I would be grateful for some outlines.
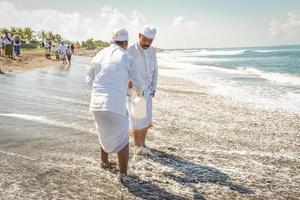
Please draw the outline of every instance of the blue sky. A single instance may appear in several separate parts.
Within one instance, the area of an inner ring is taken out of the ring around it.
[[[100,0],[87,0],[83,1],[57,0],[46,1],[30,0],[8,0],[4,1],[0,0],[0,27],[17,26],[30,26],[38,30],[44,29],[59,32],[65,37],[72,40],[82,40],[91,37],[105,40],[109,40],[112,31],[120,26],[129,29],[131,42],[136,40],[138,31],[144,23],[151,23],[157,27],[158,33],[154,45],[165,48],[229,47],[244,46],[256,46],[290,44],[300,44],[300,0],[294,0],[184,0],[154,0],[150,1],[142,0]],[[1,11],[7,9],[7,13]],[[11,19],[6,15],[12,15]]]

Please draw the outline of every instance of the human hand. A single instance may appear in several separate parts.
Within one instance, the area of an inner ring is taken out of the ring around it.
[[[128,89],[131,89],[133,86],[132,81],[128,81]]]
[[[151,95],[154,99],[155,95],[155,92],[157,91],[153,90],[150,94],[150,97]]]
[[[141,97],[142,96],[144,96],[144,92],[142,90],[138,90],[136,91],[137,95]]]

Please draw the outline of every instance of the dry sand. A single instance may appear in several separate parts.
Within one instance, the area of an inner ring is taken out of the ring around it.
[[[131,165],[134,171],[138,174],[139,178],[126,180],[123,185],[116,182],[116,170],[104,170],[99,167],[99,146],[97,136],[92,134],[74,132],[70,133],[58,132],[54,135],[49,134],[47,130],[36,127],[36,132],[24,135],[16,135],[8,132],[0,133],[0,199],[141,199],[298,199],[300,195],[300,164],[299,159],[300,141],[300,116],[279,110],[271,111],[239,103],[235,103],[222,97],[209,95],[200,87],[192,82],[181,79],[160,77],[158,91],[154,101],[154,125],[148,136],[148,145],[151,149],[152,155],[146,156],[133,156],[131,151]],[[11,119],[12,127],[17,119]]]
[[[61,62],[58,62],[53,59],[46,59],[44,55],[44,51],[42,50],[40,51],[25,51],[21,52],[21,56],[19,57],[14,56],[14,59],[10,59],[6,57],[2,56],[0,56],[0,67],[1,71],[6,72],[17,72],[29,69],[45,67],[50,66],[56,66],[61,64]]]

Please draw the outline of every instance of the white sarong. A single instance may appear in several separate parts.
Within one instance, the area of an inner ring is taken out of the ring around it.
[[[131,108],[131,97],[128,97],[127,100],[127,107],[129,115],[129,130],[140,130],[146,128],[152,127],[152,96],[150,96],[151,91],[152,90],[148,89],[144,91],[144,97],[146,101],[146,117],[142,119],[138,119],[132,116],[130,108]],[[136,92],[133,88],[132,92]]]
[[[128,117],[125,115],[123,115],[116,113],[108,111],[93,111],[93,113],[100,142],[101,145],[104,151],[108,153],[116,153],[123,149],[129,143],[128,126]]]

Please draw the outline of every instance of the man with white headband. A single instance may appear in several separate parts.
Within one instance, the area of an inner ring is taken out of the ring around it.
[[[119,178],[125,176],[127,172],[129,154],[128,117],[126,105],[127,85],[129,79],[133,81],[133,85],[141,91],[145,88],[141,79],[138,74],[134,69],[132,64],[126,52],[128,45],[128,33],[126,29],[121,29],[114,32],[112,38],[112,43],[109,47],[105,48],[101,51],[92,59],[91,64],[88,68],[86,79],[88,85],[92,86],[90,109],[93,113],[98,134],[101,146],[101,155],[102,167],[108,167],[114,163],[109,161],[108,155],[112,153],[117,153],[119,170]]]
[[[146,89],[144,92],[144,96],[146,100],[146,105],[147,113],[145,118],[141,119],[135,118],[129,111],[129,128],[133,135],[134,140],[134,144],[136,148],[136,154],[143,154],[148,153],[145,143],[147,132],[150,127],[152,127],[152,99],[155,94],[157,86],[158,72],[157,62],[155,49],[151,45],[155,37],[156,33],[156,28],[150,25],[145,25],[142,29],[139,34],[139,40],[127,49],[128,55],[134,60],[135,67],[142,78],[145,85],[146,85]],[[135,89],[130,81],[128,87],[135,91]],[[130,108],[131,100],[129,97],[127,103],[128,103],[127,107]]]

